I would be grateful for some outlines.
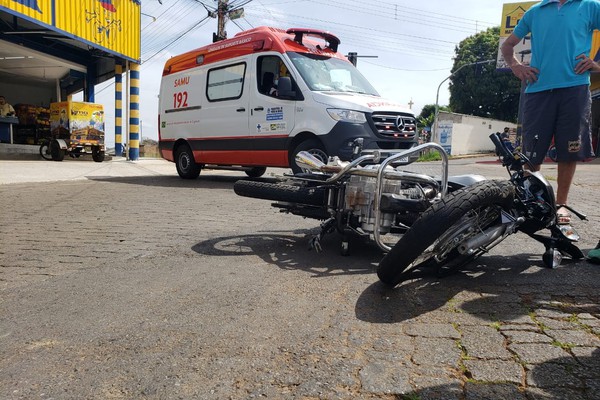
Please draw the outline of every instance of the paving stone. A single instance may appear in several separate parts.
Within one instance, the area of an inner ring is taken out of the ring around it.
[[[413,352],[414,346],[414,339],[409,336],[405,335],[398,336],[381,337],[375,340],[372,346],[375,351],[396,353],[399,354],[409,354]]]
[[[596,318],[584,318],[578,317],[579,320],[581,324],[587,326],[596,330],[600,329],[600,319]]]
[[[526,331],[539,332],[540,330],[539,326],[534,323],[532,319],[528,317],[529,319],[529,323],[510,323],[504,324],[504,323],[500,325],[500,331],[504,332],[505,331]]]
[[[404,331],[407,335],[412,336],[424,337],[431,338],[445,338],[458,339],[460,338],[460,334],[452,325],[448,324],[408,324],[404,326]]]
[[[580,321],[585,320],[595,320],[599,322],[600,322],[600,319],[589,313],[579,313],[577,316]]]
[[[462,384],[459,382],[449,384],[445,384],[440,386],[427,387],[416,392],[419,400],[463,400],[463,395]]]
[[[573,375],[573,371],[570,365],[550,363],[544,363],[535,366],[527,372],[526,376],[528,386],[545,388],[560,387],[572,387],[582,389],[584,388],[583,382],[578,378]]]
[[[503,329],[502,333],[506,336],[510,343],[552,343],[552,338],[544,334],[536,332],[526,331],[515,331],[517,330],[505,331]]]
[[[462,395],[462,383],[460,379],[442,375],[435,376],[412,376],[411,381],[414,385],[415,391],[419,396],[419,400],[432,399],[449,399],[447,400],[461,399]]]
[[[584,391],[572,389],[558,388],[527,388],[525,391],[527,395],[529,400],[594,400],[598,398],[588,397],[587,396]]]
[[[503,319],[502,321],[502,325],[521,324],[531,324],[534,322],[533,321],[531,317],[528,313],[521,314],[517,315],[516,315],[509,319]]]
[[[409,382],[409,374],[410,368],[406,365],[385,361],[373,361],[368,364],[360,371],[359,375],[362,388],[368,392],[376,394],[406,394],[411,392],[412,388]]]
[[[600,346],[600,339],[594,335],[581,329],[575,330],[546,330],[545,333],[553,338],[559,342],[565,344],[571,344],[577,346]]]
[[[487,384],[467,382],[465,386],[465,400],[496,400],[500,399],[521,400],[526,400],[525,396],[516,385],[508,384]]]
[[[418,365],[445,365],[457,368],[459,365],[459,361],[461,354],[461,352],[455,340],[447,339],[424,338],[423,340],[418,340],[416,344],[416,349],[413,358],[413,362]]]
[[[539,323],[543,325],[545,329],[552,329],[556,330],[563,329],[569,330],[578,328],[578,324],[565,320],[557,319],[544,317],[536,318]]]
[[[461,343],[465,349],[468,356],[483,359],[512,359],[512,355],[504,346],[504,336],[494,328],[487,326],[481,326],[477,327],[467,327],[462,330],[462,336]]]
[[[596,378],[597,379],[587,379],[584,381],[586,389],[587,394],[590,399],[600,399],[600,379]]]
[[[509,345],[509,349],[515,353],[522,362],[529,364],[538,364],[555,360],[564,360],[563,363],[567,363],[571,356],[564,350],[551,344],[538,343],[513,344],[515,343]]]
[[[571,317],[571,314],[563,311],[557,308],[540,308],[535,311],[536,318],[543,317],[558,319],[567,319]],[[561,304],[556,304],[559,305]]]
[[[578,363],[574,367],[575,373],[585,379],[595,379],[600,383],[600,350],[592,347],[576,347],[570,350],[574,355]]]
[[[498,360],[465,360],[462,361],[474,380],[488,382],[510,382],[520,384],[522,380],[523,369],[520,364],[515,362]]]

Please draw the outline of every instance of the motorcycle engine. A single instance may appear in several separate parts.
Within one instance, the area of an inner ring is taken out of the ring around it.
[[[358,220],[360,227],[365,231],[370,233],[374,232],[375,216],[373,210],[373,205],[376,194],[376,177],[352,175],[346,185],[344,200],[344,209],[351,212]],[[422,197],[421,193],[418,188],[412,187],[403,188],[400,180],[394,179],[384,179],[382,194],[392,194],[399,195],[400,197],[413,199]],[[380,224],[380,233],[383,234],[389,233],[395,218],[395,213],[381,213]]]

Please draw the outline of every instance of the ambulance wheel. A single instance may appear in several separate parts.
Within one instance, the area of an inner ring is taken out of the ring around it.
[[[182,179],[196,179],[199,175],[201,170],[201,166],[195,162],[194,156],[191,148],[187,145],[181,145],[177,150],[175,159],[177,171],[179,175]]]
[[[328,155],[325,149],[318,139],[312,138],[300,143],[293,151],[290,158],[289,163],[292,170],[294,174],[302,173],[304,171],[296,164],[295,159],[297,154],[302,151],[306,151],[320,160],[324,163],[328,163]]]
[[[257,178],[263,176],[266,171],[266,167],[254,167],[245,171],[246,175],[251,178]]]
[[[56,140],[52,140],[50,144],[50,152],[52,160],[57,161],[63,161],[65,156],[65,150],[60,148],[60,144]]]

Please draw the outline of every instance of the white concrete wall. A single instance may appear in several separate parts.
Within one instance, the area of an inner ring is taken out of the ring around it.
[[[451,149],[451,155],[460,155],[481,153],[494,152],[495,148],[489,137],[490,133],[501,132],[507,127],[516,132],[516,124],[504,121],[489,119],[478,117],[446,112],[440,112],[438,118],[438,126],[443,125],[448,126],[448,122],[452,120]]]

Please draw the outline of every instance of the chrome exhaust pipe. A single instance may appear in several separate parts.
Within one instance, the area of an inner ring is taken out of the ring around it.
[[[459,245],[458,248],[459,253],[464,255],[465,254],[469,255],[474,253],[475,249],[477,249],[481,247],[489,244],[493,242],[502,236],[506,231],[506,225],[503,224],[498,226],[489,228],[478,236],[474,237]]]
[[[301,151],[296,155],[295,159],[296,163],[300,168],[304,170],[315,171],[320,171],[326,164],[322,162],[322,161],[306,151]]]

